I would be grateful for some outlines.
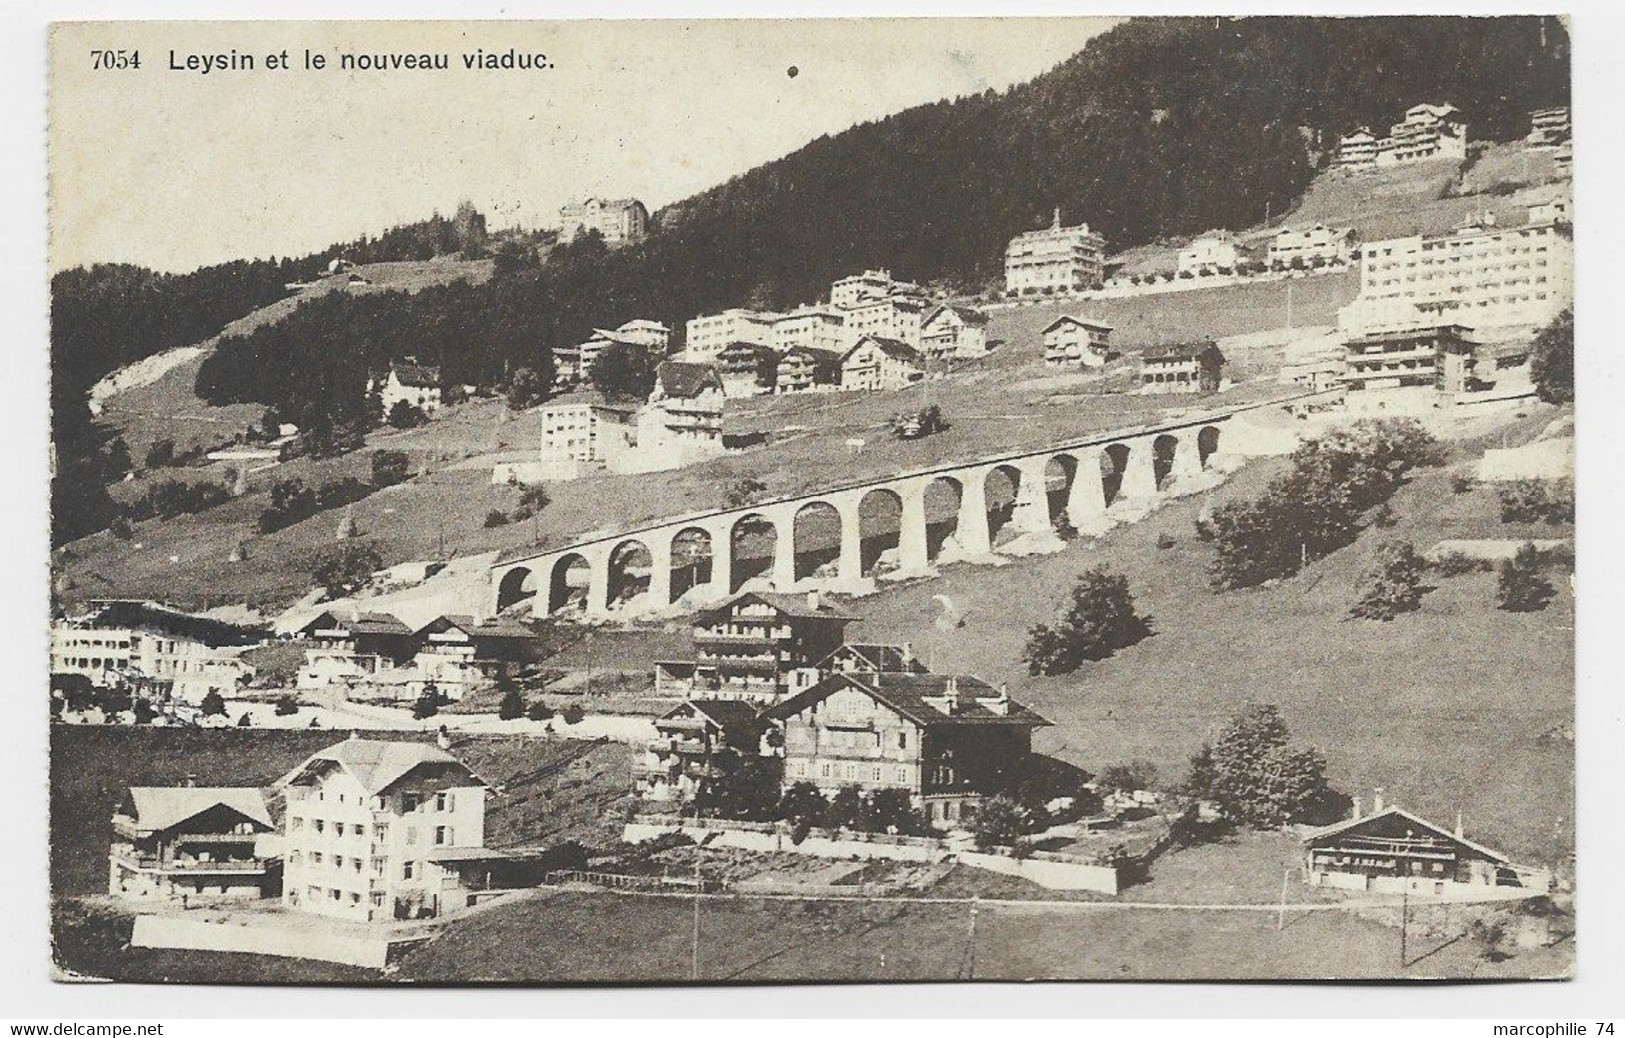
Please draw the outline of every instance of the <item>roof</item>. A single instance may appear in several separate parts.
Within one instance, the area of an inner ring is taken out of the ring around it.
[[[334,764],[350,773],[369,794],[376,795],[386,790],[419,766],[426,764],[452,764],[463,770],[477,784],[485,784],[467,766],[436,746],[427,743],[390,741],[350,738],[311,755],[276,783],[275,788],[281,789],[302,779],[322,763]]]
[[[170,829],[216,806],[224,806],[269,829],[274,827],[262,791],[255,787],[142,787],[129,788],[136,826],[145,832]]]
[[[398,635],[410,635],[414,632],[409,626],[391,614],[385,613],[359,613],[349,627],[353,634]]]
[[[1110,332],[1115,326],[1099,319],[1078,317],[1073,315],[1061,315],[1047,325],[1041,330],[1040,334],[1046,334],[1055,328],[1065,323],[1071,323],[1088,328],[1104,329]]]
[[[866,335],[843,354],[843,362],[866,344],[873,344],[888,356],[911,363],[918,363],[921,358],[919,353],[907,344],[899,340],[878,336]]]
[[[940,304],[926,316],[923,323],[928,324],[941,314],[948,312],[955,314],[960,320],[967,324],[982,325],[988,323],[988,316],[981,311],[969,307],[965,307],[953,304]]]
[[[446,847],[436,847],[426,853],[426,859],[439,864],[449,864],[511,859],[515,856],[503,850],[476,846]]]
[[[749,724],[755,722],[760,716],[760,711],[751,703],[741,700],[705,699],[690,699],[662,716],[667,719],[685,707],[690,707],[724,728],[730,725]]]
[[[516,620],[499,617],[480,620],[465,614],[447,614],[435,618],[419,627],[416,633],[421,635],[433,628],[444,630],[454,627],[474,637],[489,638],[519,638],[528,639],[536,637],[535,633]]]
[[[691,398],[698,396],[707,389],[721,389],[721,384],[714,366],[708,363],[680,361],[663,361],[657,369],[657,385],[665,397]]]
[[[700,616],[713,615],[724,611],[745,600],[754,600],[766,603],[785,615],[806,618],[835,619],[855,621],[863,618],[829,607],[821,596],[815,604],[809,596],[786,593],[756,591],[740,591],[713,606],[701,611]]]
[[[440,386],[441,371],[439,367],[430,366],[407,362],[391,362],[390,369],[400,383],[405,385],[417,387],[431,388]]]
[[[1456,834],[1436,824],[1421,818],[1395,805],[1391,805],[1381,810],[1359,818],[1348,820],[1310,831],[1304,835],[1301,842],[1307,844],[1357,828],[1387,817],[1399,817],[1428,830],[1441,837],[1461,844],[1497,861],[1504,863],[1510,861],[1505,855]]]
[[[870,671],[889,673],[924,673],[927,669],[906,645],[867,643],[845,643],[819,662],[819,667],[844,654],[853,656],[867,664]]]
[[[1153,361],[1167,361],[1187,359],[1196,359],[1210,353],[1217,356],[1218,360],[1222,361],[1223,357],[1215,343],[1209,339],[1204,341],[1155,345],[1146,347],[1142,354],[1144,360]]]
[[[968,726],[1011,726],[1032,728],[1051,725],[1050,721],[1023,705],[1007,698],[1008,709],[1002,712],[991,707],[986,701],[1000,698],[1001,690],[974,676],[930,674],[880,674],[856,672],[835,674],[770,709],[769,716],[779,719],[793,716],[843,688],[856,688],[903,717],[923,727]],[[951,684],[958,689],[960,708],[951,714],[929,700],[943,698]]]

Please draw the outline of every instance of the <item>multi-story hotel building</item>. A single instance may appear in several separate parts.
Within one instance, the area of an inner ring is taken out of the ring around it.
[[[737,342],[772,345],[774,340],[774,328],[781,315],[770,311],[759,311],[735,307],[717,314],[698,316],[687,321],[684,357],[690,361],[712,360],[726,347]]]
[[[846,313],[832,306],[803,306],[782,315],[771,326],[771,346],[781,353],[798,348],[809,348],[834,351],[844,349],[849,343],[845,330]]]
[[[1542,148],[1553,148],[1562,143],[1571,139],[1571,128],[1570,113],[1568,107],[1552,107],[1530,111],[1531,130],[1525,140],[1531,147]]]
[[[1220,230],[1210,232],[1197,238],[1177,254],[1177,269],[1179,273],[1195,276],[1235,273],[1240,257],[1238,246],[1234,236],[1228,232]]]
[[[1468,129],[1459,111],[1452,105],[1424,104],[1414,105],[1406,111],[1404,120],[1391,126],[1389,137],[1375,138],[1365,126],[1342,138],[1339,150],[1339,164],[1343,169],[1353,171],[1386,167],[1437,158],[1465,159]]]
[[[1149,394],[1191,394],[1216,392],[1221,384],[1224,359],[1217,345],[1210,340],[1147,347],[1142,356],[1141,373],[1141,392]]]
[[[897,280],[892,277],[890,270],[876,268],[832,282],[830,297],[831,306],[841,309],[851,309],[866,303],[882,299],[901,296],[924,300],[925,294],[924,289],[916,283]]]
[[[1498,227],[1490,217],[1447,235],[1432,237],[1416,236],[1372,242],[1361,247],[1361,288],[1358,297],[1338,315],[1343,332],[1356,337],[1371,333],[1457,324],[1471,328],[1479,340],[1527,335],[1542,326],[1573,301],[1572,231],[1566,222],[1531,223],[1516,227]]]
[[[838,389],[841,381],[843,352],[809,347],[791,347],[780,357],[776,375],[775,392],[779,394]]]
[[[1024,770],[1030,756],[1032,731],[1051,722],[1010,698],[1006,690],[971,676],[853,671],[833,674],[769,710],[769,717],[783,725],[784,783],[810,782],[828,794],[850,785],[866,790],[903,789],[937,827],[952,828],[971,820],[985,798],[1009,786]]]
[[[354,737],[311,755],[275,784],[286,799],[283,904],[298,910],[366,922],[435,916],[466,904],[451,897],[459,888],[457,867],[483,853],[486,783],[448,753],[425,743],[366,740]]]
[[[1098,287],[1103,281],[1105,241],[1101,235],[1091,232],[1087,223],[1072,227],[1062,227],[1058,208],[1050,228],[1021,233],[1009,242],[1005,257],[1006,295],[1014,296],[1076,292]]]
[[[845,318],[842,330],[845,344],[851,346],[870,336],[899,341],[916,350],[920,348],[925,304],[917,298],[910,296],[891,296],[864,302],[844,311]]]
[[[567,203],[560,211],[560,241],[567,242],[590,230],[597,231],[610,246],[638,241],[647,234],[649,214],[643,203],[635,198],[611,199],[588,198],[582,201]]]
[[[596,399],[560,399],[550,401],[539,408],[542,422],[541,451],[550,457],[567,458],[589,464],[603,464],[630,448],[633,429],[632,408],[613,406]]]
[[[986,329],[988,321],[987,315],[971,308],[951,305],[938,305],[922,321],[919,349],[928,357],[940,360],[977,358],[988,352]]]

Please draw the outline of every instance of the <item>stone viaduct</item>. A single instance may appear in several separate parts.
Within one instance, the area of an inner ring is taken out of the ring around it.
[[[951,526],[959,560],[993,555],[996,535],[1007,527],[1017,535],[1049,532],[1062,515],[1078,531],[1098,533],[1135,506],[1204,471],[1219,448],[1221,427],[1244,407],[1159,424],[1109,432],[1059,444],[915,470],[796,496],[671,518],[611,534],[588,534],[575,543],[557,547],[517,549],[499,557],[490,570],[488,608],[503,609],[532,597],[534,615],[549,615],[574,600],[587,616],[604,616],[622,598],[631,567],[647,568],[646,608],[663,609],[691,588],[703,586],[705,597],[721,598],[755,576],[765,576],[776,589],[787,590],[808,579],[806,552],[797,551],[796,519],[815,509],[838,517],[838,542],[818,583],[834,588],[859,586],[873,565],[873,550],[866,552],[861,522],[865,507],[877,495],[888,496],[897,515],[896,576],[930,573],[946,542],[946,532],[932,527]],[[744,574],[738,549],[742,535],[770,532],[773,540],[770,565],[756,573]],[[958,497],[951,519],[929,524],[925,498],[940,484]],[[989,484],[998,473],[1001,489],[1013,487],[1013,501],[990,508]],[[703,543],[709,564],[695,563]],[[586,580],[568,574],[584,565]],[[686,578],[688,586],[678,587],[674,574]]]

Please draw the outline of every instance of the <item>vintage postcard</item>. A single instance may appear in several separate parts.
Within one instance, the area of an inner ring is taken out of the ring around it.
[[[55,23],[49,30],[51,396],[50,955],[59,981],[360,984],[1569,978],[1575,970],[1573,237],[1569,24],[1562,17],[1207,18]]]

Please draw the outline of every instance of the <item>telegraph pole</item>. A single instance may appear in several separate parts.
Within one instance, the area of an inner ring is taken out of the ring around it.
[[[699,851],[696,847],[695,866],[695,887],[692,918],[690,977],[691,981],[697,981],[699,976],[698,954],[699,946],[700,924],[701,878]]]
[[[1278,933],[1284,928],[1284,920],[1289,882],[1292,870],[1292,866],[1288,866],[1284,869],[1280,905],[1277,924]]]
[[[974,980],[975,960],[975,944],[979,906],[979,898],[973,897],[970,904],[966,975],[966,980]]]
[[[1400,948],[1400,966],[1402,970],[1407,964],[1408,912],[1409,892],[1408,879],[1403,888],[1402,899],[1402,918]]]

